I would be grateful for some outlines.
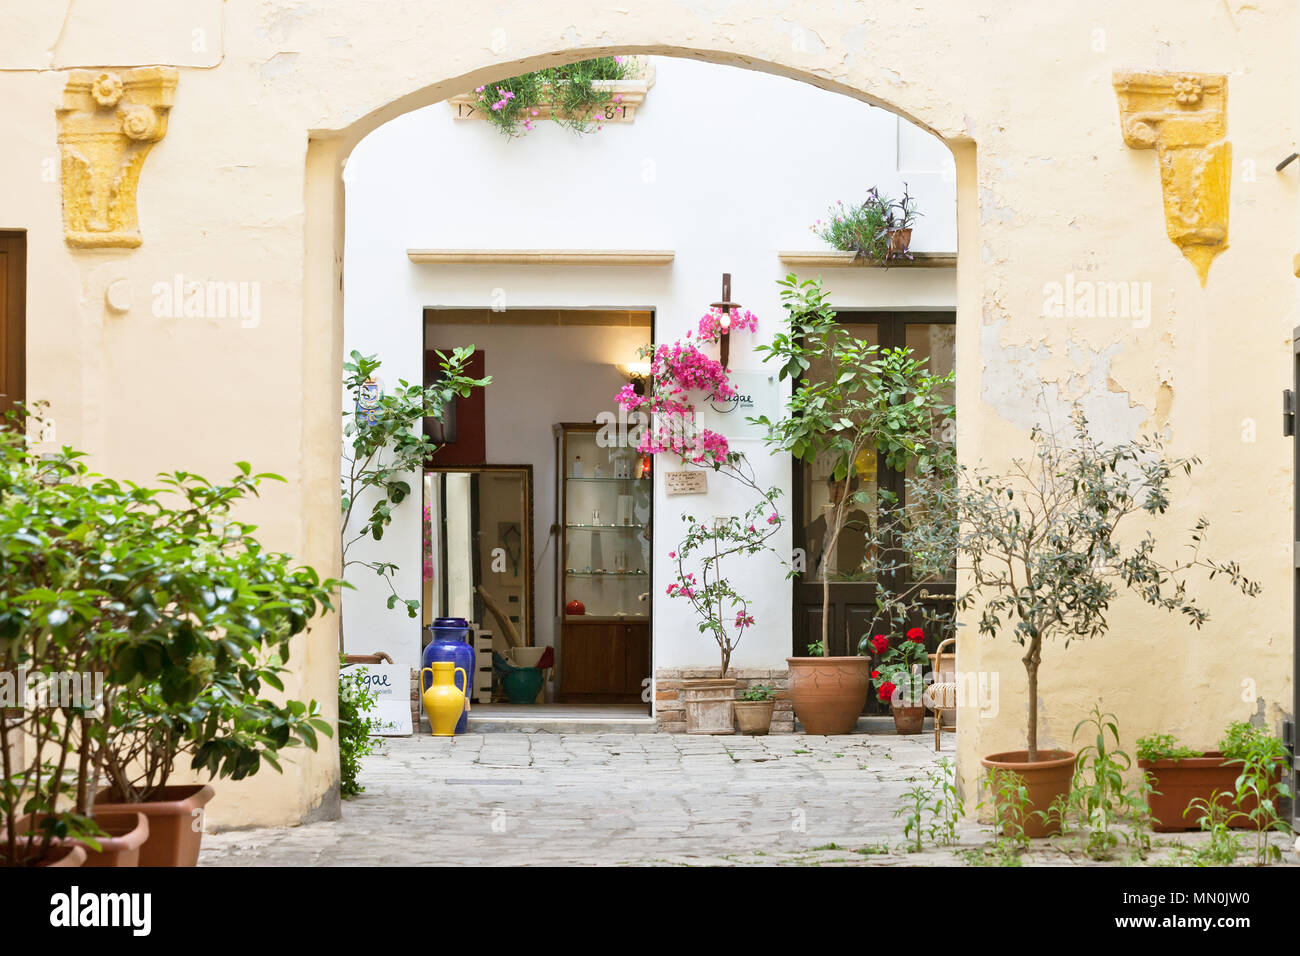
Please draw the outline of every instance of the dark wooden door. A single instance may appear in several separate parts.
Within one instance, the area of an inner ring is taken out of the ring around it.
[[[843,495],[865,492],[868,500],[877,501],[885,491],[904,501],[906,475],[886,468],[876,454],[862,460],[847,481],[834,482],[828,463],[794,461],[793,483],[794,543],[804,556],[805,571],[793,580],[793,655],[804,656],[810,643],[822,639],[823,581],[829,577],[827,655],[857,654],[860,638],[871,635],[875,613],[876,584],[862,569],[878,519],[878,508],[853,503],[835,548],[829,548],[828,512]],[[919,356],[928,357],[932,371],[942,374],[952,370],[955,357],[955,314],[950,312],[891,312],[857,311],[837,313],[838,322],[851,326],[854,336],[883,348],[909,347]],[[952,601],[953,583],[946,581],[927,588],[934,601]],[[816,375],[821,371],[815,364],[807,374]]]
[[[0,232],[0,417],[17,403],[25,401],[25,306],[26,234],[21,232]]]
[[[562,665],[560,670],[561,682],[557,695],[562,702],[634,702],[640,700],[644,681],[650,674],[650,630],[648,622],[636,622],[601,620],[585,622],[568,619],[561,624]]]

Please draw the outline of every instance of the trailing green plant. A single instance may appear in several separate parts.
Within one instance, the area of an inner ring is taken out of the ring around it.
[[[341,670],[339,676],[338,716],[340,764],[340,793],[344,799],[363,793],[365,788],[357,782],[362,758],[375,752],[378,746],[378,739],[370,735],[370,722],[367,715],[375,706],[378,697],[370,689],[363,667],[350,670]],[[347,659],[340,656],[340,664]]]
[[[1170,508],[1170,480],[1178,471],[1190,475],[1198,459],[1168,457],[1159,437],[1105,444],[1092,434],[1086,417],[1077,406],[1071,413],[1071,433],[1061,436],[1038,426],[1032,432],[1034,458],[1014,461],[1004,474],[962,470],[949,493],[961,530],[957,550],[968,563],[969,588],[959,599],[959,608],[979,607],[979,632],[992,637],[1007,632],[1026,650],[1022,658],[1028,681],[1027,760],[1038,760],[1039,667],[1044,643],[1059,639],[1064,643],[1101,636],[1107,631],[1109,608],[1123,587],[1151,605],[1181,615],[1191,626],[1202,627],[1209,615],[1187,589],[1187,579],[1193,570],[1224,578],[1249,597],[1259,593],[1260,585],[1244,576],[1236,562],[1215,562],[1200,555],[1209,523],[1202,517],[1191,530],[1184,557],[1166,561],[1157,558],[1154,533],[1124,534],[1134,515],[1157,516]]]
[[[1121,748],[1117,720],[1113,714],[1103,712],[1095,705],[1090,715],[1076,725],[1072,739],[1077,741],[1082,730],[1091,742],[1078,747],[1070,790],[1045,811],[1039,811],[1043,821],[1060,823],[1062,832],[1078,829],[1083,835],[1083,852],[1092,859],[1108,859],[1122,842],[1141,859],[1151,849],[1151,827],[1147,801],[1149,785],[1144,774],[1135,785],[1126,785],[1125,774],[1132,769],[1132,757]]]
[[[583,60],[557,67],[551,67],[486,84],[476,89],[476,106],[497,129],[508,137],[519,137],[532,130],[544,108],[555,122],[580,134],[599,129],[603,120],[612,120],[620,106],[621,95],[596,83],[633,78],[638,74],[638,66],[632,57],[608,56]]]
[[[914,197],[909,196],[905,182],[902,199],[896,201],[880,193],[876,186],[869,189],[863,203],[848,206],[838,200],[827,212],[828,220],[817,220],[810,229],[819,237],[838,250],[855,252],[857,256],[875,262],[884,263],[901,258],[912,259],[911,253],[891,247],[890,232],[899,229],[910,228],[920,215]]]
[[[758,683],[750,685],[742,691],[738,699],[745,701],[760,702],[774,700],[776,693],[774,687],[769,684]]]
[[[1289,821],[1279,815],[1278,798],[1293,798],[1293,793],[1285,778],[1285,772],[1291,758],[1289,750],[1280,738],[1246,722],[1231,723],[1219,746],[1229,764],[1240,765],[1241,769],[1235,781],[1230,821],[1245,822],[1255,834],[1255,861],[1258,866],[1281,860],[1281,849],[1269,839],[1272,833],[1293,834]]]
[[[341,482],[341,511],[340,541],[343,569],[364,567],[384,579],[389,589],[388,609],[403,604],[410,618],[417,617],[421,604],[417,598],[401,598],[394,584],[397,563],[357,557],[352,550],[363,540],[381,541],[396,508],[411,495],[410,475],[419,473],[439,447],[422,429],[425,419],[440,420],[454,401],[490,384],[492,377],[474,378],[465,373],[475,349],[472,345],[454,349],[449,353],[438,352],[439,372],[437,381],[424,387],[399,380],[395,388],[384,393],[376,379],[381,364],[377,357],[353,351],[345,363],[343,384],[350,400],[343,413],[345,446]],[[370,512],[359,516],[356,506],[364,501]],[[339,651],[343,652],[343,632],[340,620]]]
[[[1139,760],[1154,762],[1160,760],[1177,760],[1204,756],[1203,752],[1192,749],[1181,745],[1173,735],[1165,734],[1151,734],[1138,739],[1136,751]]]
[[[820,460],[829,466],[833,491],[822,561],[823,606],[821,644],[829,648],[829,601],[833,559],[852,502],[874,510],[877,505],[868,489],[852,487],[861,472],[863,456],[879,456],[884,466],[904,472],[910,464],[925,472],[931,468],[942,420],[952,416],[952,405],[945,393],[954,376],[932,374],[910,349],[883,349],[855,336],[838,321],[819,279],[800,280],[792,273],[779,282],[787,322],[768,345],[755,346],[755,351],[777,366],[779,379],[794,382],[783,416],[774,421],[763,415],[748,420],[767,429],[766,444],[804,461]],[[810,375],[815,364],[824,372]]]

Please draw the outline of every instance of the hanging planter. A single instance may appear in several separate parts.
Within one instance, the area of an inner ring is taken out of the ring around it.
[[[596,132],[607,123],[631,123],[654,81],[654,70],[646,59],[638,57],[603,57],[520,75],[481,86],[472,91],[449,98],[456,120],[488,120],[509,138],[524,136],[540,121],[551,120],[578,133]]]

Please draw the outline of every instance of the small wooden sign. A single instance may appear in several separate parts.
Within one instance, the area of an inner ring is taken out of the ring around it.
[[[667,471],[664,474],[666,496],[699,495],[707,494],[707,472],[690,469],[689,471]]]
[[[340,671],[361,673],[366,688],[376,697],[375,705],[363,714],[369,724],[370,736],[410,736],[414,732],[410,704],[410,669],[393,665],[365,664],[343,666]]]

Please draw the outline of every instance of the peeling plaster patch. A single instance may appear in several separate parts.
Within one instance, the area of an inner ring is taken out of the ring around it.
[[[1014,210],[1000,201],[997,194],[989,186],[980,186],[980,203],[981,225],[994,222],[1009,223],[1013,221],[1015,216]]]
[[[262,81],[273,81],[294,71],[299,56],[298,52],[282,52],[276,54],[268,60],[263,62],[259,69]]]
[[[999,340],[1008,320],[1001,319],[982,325],[980,347],[984,367],[981,383],[981,397],[1002,419],[1027,431],[1050,420],[1059,428],[1068,420],[1071,406],[1077,402],[1094,426],[1097,437],[1107,441],[1129,440],[1136,435],[1150,415],[1149,410],[1132,402],[1128,393],[1116,390],[1110,376],[1111,364],[1124,347],[1118,343],[1096,352],[1070,343],[1069,358],[1074,368],[1061,368],[1047,346],[1041,343],[1030,346],[1005,346]]]

